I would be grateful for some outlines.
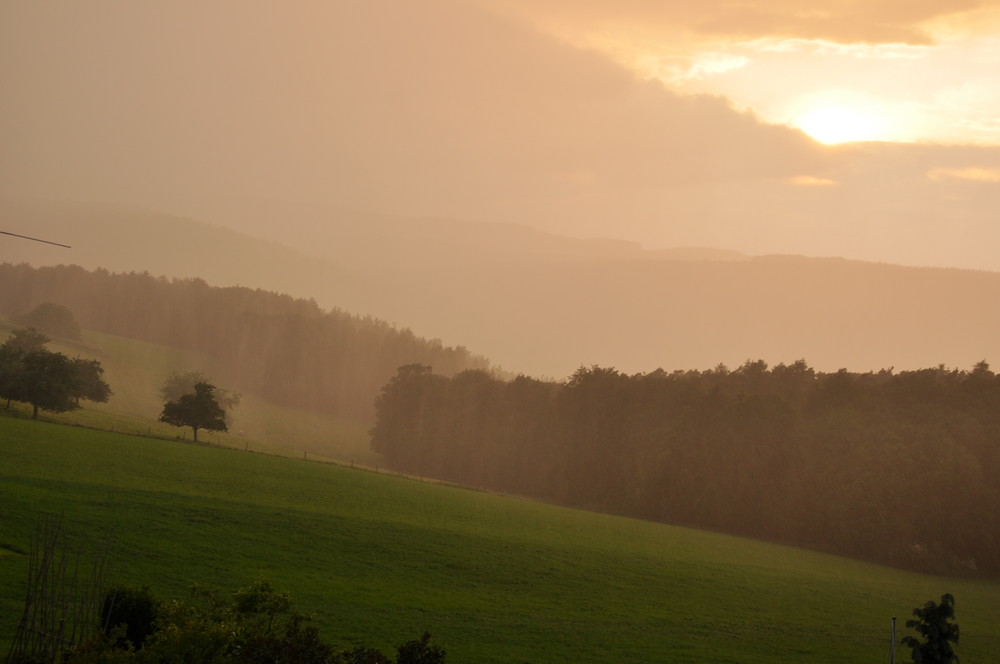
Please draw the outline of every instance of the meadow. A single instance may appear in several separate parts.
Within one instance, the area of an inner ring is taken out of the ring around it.
[[[149,585],[160,598],[185,598],[195,582],[228,591],[262,578],[291,593],[298,607],[314,615],[324,639],[338,647],[362,644],[391,652],[393,646],[429,630],[452,662],[789,662],[887,661],[891,616],[900,616],[900,631],[913,608],[948,591],[956,597],[956,615],[962,634],[958,653],[966,664],[991,661],[1000,648],[1000,582],[917,575],[840,558],[710,533],[550,506],[524,500],[334,465],[211,446],[203,446],[0,416],[0,650],[11,640],[26,589],[27,552],[41,515],[61,515],[68,529],[83,541],[106,534],[113,538],[111,565],[114,582]]]
[[[213,367],[212,358],[161,345],[84,329],[81,340],[55,339],[46,347],[69,356],[98,360],[105,372],[103,377],[113,391],[108,403],[86,403],[86,408],[61,414],[40,413],[40,417],[49,421],[119,432],[183,440],[191,438],[191,430],[178,428],[157,421],[163,405],[159,390],[171,372],[200,371],[219,386],[231,388]],[[202,436],[213,444],[253,451],[324,460],[334,460],[375,467],[381,458],[369,449],[366,424],[342,418],[277,406],[252,394],[242,394],[240,404],[232,411],[229,433],[203,431]],[[0,317],[0,339],[18,326]]]

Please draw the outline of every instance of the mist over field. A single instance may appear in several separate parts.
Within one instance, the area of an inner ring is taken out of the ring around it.
[[[891,566],[898,585],[902,569],[978,586],[974,626],[995,606],[1000,544],[1000,418],[1000,102],[994,74],[1000,55],[1000,3],[729,3],[452,0],[276,3],[252,1],[141,3],[119,0],[53,4],[15,0],[0,5],[0,422],[15,422],[25,441],[49,432],[142,456],[144,448],[31,420],[225,447],[234,454],[260,452],[445,482],[572,508],[748,538]],[[447,602],[488,585],[467,559],[427,546],[439,515],[449,513],[457,551],[474,551],[490,520],[442,493],[423,516],[367,520],[361,510],[320,517],[297,507],[293,520],[339,519],[379,545],[380,564],[421,578],[353,625],[368,636],[429,601],[435,617],[449,624]],[[0,451],[12,464],[11,504],[31,505],[35,482],[48,504],[97,499],[24,456],[10,433]],[[518,660],[538,656],[538,629],[504,623],[476,603],[456,640],[510,639]],[[358,585],[352,574],[317,587],[280,547],[259,563],[315,595]],[[21,578],[30,527],[0,508],[18,526],[0,537],[0,579]],[[782,662],[824,653],[841,660],[833,629],[814,636],[821,647],[782,644]],[[599,569],[604,551],[580,561],[545,544],[561,576]],[[749,645],[744,608],[723,604],[703,624],[728,624]],[[624,643],[665,626],[645,615],[615,627]],[[831,590],[819,564],[794,583]],[[847,583],[848,602],[864,603],[869,580]],[[377,480],[375,504],[405,485]],[[714,560],[726,579],[754,573]],[[226,569],[223,553],[211,550],[204,569]],[[491,553],[522,545],[506,530]],[[100,510],[84,501],[76,516],[98,522]],[[879,590],[884,605],[908,595],[895,587]],[[164,381],[196,377],[164,398]],[[609,646],[586,641],[588,662]],[[709,647],[703,661],[732,661]],[[208,522],[231,509],[208,505]],[[853,641],[842,652],[867,652],[867,644]],[[281,509],[263,501],[238,511]],[[0,617],[16,602],[0,595]]]
[[[551,2],[534,13],[484,2],[307,3],[288,9],[261,3],[139,5],[110,1],[49,11],[27,2],[3,7],[0,77],[4,84],[0,189],[9,232],[48,232],[74,246],[72,252],[5,243],[5,260],[131,270],[278,290],[362,315],[371,314],[449,344],[466,345],[508,370],[564,378],[581,365],[600,363],[636,372],[658,367],[696,369],[760,358],[774,363],[804,358],[819,368],[860,370],[945,364],[963,368],[995,355],[998,318],[974,303],[994,299],[991,275],[895,270],[884,265],[999,271],[1000,148],[984,139],[822,143],[793,124],[769,120],[716,90],[688,90],[697,80],[656,77],[607,44],[580,36],[591,22]],[[861,260],[878,266],[829,262],[777,265],[773,254]],[[910,76],[932,52],[917,46],[885,64],[909,62]],[[742,69],[698,74],[720,84],[758,65],[747,54]],[[901,15],[902,34],[937,34]],[[623,10],[624,22],[602,32],[608,38],[643,13]],[[851,56],[874,65],[882,53],[872,49]],[[691,36],[672,36],[677,48],[691,48]],[[661,61],[683,68],[692,53]],[[967,65],[971,87],[978,69]]]
[[[1000,356],[1000,311],[982,304],[1000,298],[1000,274],[994,272],[897,266],[839,259],[750,255],[711,249],[643,250],[639,245],[619,240],[583,240],[546,233],[523,226],[429,219],[409,219],[335,211],[312,227],[285,225],[287,245],[257,239],[206,223],[129,208],[104,205],[26,203],[0,200],[7,223],[71,243],[72,251],[28,242],[10,244],[6,260],[41,265],[61,264],[70,254],[83,267],[203,279],[214,285],[244,285],[313,298],[322,306],[360,315],[372,315],[449,345],[463,345],[506,371],[563,379],[582,365],[599,364],[634,373],[656,369],[709,369],[722,362],[733,368],[752,358],[775,364],[803,359],[822,371],[925,368],[940,364],[968,370],[978,361]]]

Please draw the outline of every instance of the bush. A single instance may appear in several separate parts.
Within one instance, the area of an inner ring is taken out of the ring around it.
[[[391,660],[378,650],[363,647],[337,652],[321,640],[317,627],[307,624],[309,618],[294,610],[288,594],[276,591],[265,581],[259,581],[226,596],[198,587],[193,588],[194,602],[157,602],[148,587],[135,588],[117,587],[107,593],[101,608],[102,630],[92,638],[78,644],[67,652],[61,664],[174,664],[181,662],[208,664],[391,664]],[[397,648],[396,664],[444,664],[445,650],[429,644],[431,634],[425,633],[421,639],[407,642]],[[19,664],[42,664],[31,660],[14,660]]]
[[[431,633],[425,632],[420,640],[412,640],[398,647],[397,664],[442,664],[445,660],[445,651],[439,647],[430,645]]]
[[[153,633],[160,604],[154,597],[148,586],[138,587],[114,587],[106,593],[101,610],[101,626],[105,631],[124,625],[124,632],[115,646],[126,647],[126,641],[135,651],[142,648],[148,636]]]

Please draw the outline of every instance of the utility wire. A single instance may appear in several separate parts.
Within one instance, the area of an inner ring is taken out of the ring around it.
[[[72,246],[55,242],[54,242],[32,237],[4,231],[0,231],[0,234],[2,234],[30,240],[66,248],[70,248]]]

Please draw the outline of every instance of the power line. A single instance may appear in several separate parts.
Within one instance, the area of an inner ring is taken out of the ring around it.
[[[59,243],[41,239],[9,232],[4,231],[0,231],[0,234],[2,234],[20,238],[48,244],[62,247],[67,248],[71,248],[71,246],[69,245]]]

